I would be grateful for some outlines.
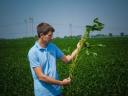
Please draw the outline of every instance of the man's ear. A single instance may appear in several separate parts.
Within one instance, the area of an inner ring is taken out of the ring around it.
[[[42,33],[40,33],[40,37],[41,37],[45,34]]]

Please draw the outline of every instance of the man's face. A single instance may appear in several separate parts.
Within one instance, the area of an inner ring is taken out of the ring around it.
[[[41,37],[43,41],[47,42],[47,43],[51,41],[53,37],[53,32],[49,31],[48,34],[44,35]]]

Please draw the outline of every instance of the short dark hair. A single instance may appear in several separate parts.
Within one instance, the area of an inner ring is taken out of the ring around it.
[[[49,31],[54,32],[55,30],[52,26],[47,23],[41,23],[37,25],[37,32],[39,39],[41,37],[41,33],[43,33],[43,35],[46,35]]]

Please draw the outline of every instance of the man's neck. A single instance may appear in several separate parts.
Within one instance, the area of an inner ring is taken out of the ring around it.
[[[48,43],[44,41],[43,42],[40,38],[38,41],[40,46],[43,48],[45,48],[46,47]]]

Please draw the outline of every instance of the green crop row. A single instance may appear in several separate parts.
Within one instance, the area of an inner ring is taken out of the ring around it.
[[[128,85],[128,49],[127,51],[128,45],[128,38],[126,37],[118,38],[102,38],[90,39],[90,44],[97,44],[101,43],[107,46],[103,47],[98,48],[98,46],[94,47],[91,47],[87,50],[98,53],[98,55],[97,56],[87,55],[83,49],[82,51],[78,57],[77,64],[77,65],[73,74],[75,78],[73,78],[70,86],[67,86],[63,87],[63,90],[64,96],[128,96],[128,91],[127,93]],[[1,85],[0,83],[1,91],[0,96],[34,96],[33,87],[33,82],[29,66],[29,63],[27,59],[27,53],[30,47],[35,43],[35,39],[31,38],[23,38],[25,39],[5,40],[0,40],[0,74],[1,80],[0,78]],[[68,54],[72,52],[76,47],[76,45],[79,40],[78,38],[71,38],[59,39],[59,38],[52,41],[56,44],[61,48],[65,54]],[[66,65],[67,64],[63,64],[59,59],[57,62],[57,68],[60,74],[60,79],[62,79],[69,76],[70,63]]]

